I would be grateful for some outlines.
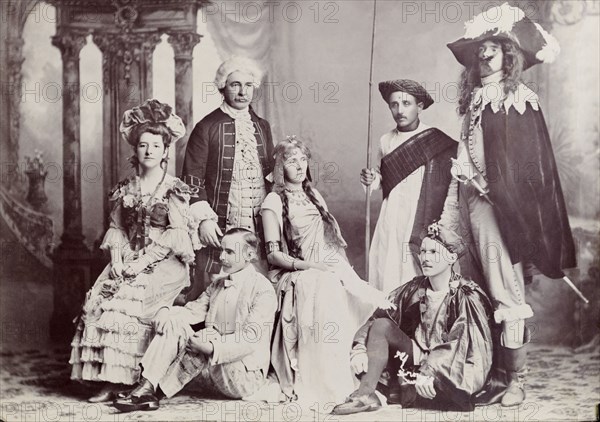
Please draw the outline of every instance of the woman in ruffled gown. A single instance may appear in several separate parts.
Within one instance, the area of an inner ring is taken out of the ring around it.
[[[178,179],[166,174],[169,145],[185,135],[185,127],[180,118],[171,112],[171,107],[150,99],[140,106],[125,112],[120,128],[123,139],[133,146],[134,154],[131,160],[137,174],[119,183],[111,193],[113,205],[109,227],[100,248],[110,251],[111,262],[104,270],[87,294],[71,346],[72,379],[105,383],[100,393],[88,400],[94,403],[113,399],[116,391],[137,381],[140,373],[139,363],[154,334],[151,320],[161,307],[170,306],[182,289],[189,285],[188,264],[194,262],[194,246],[199,244],[197,237],[197,226],[189,212],[189,197],[194,194],[191,188]]]
[[[383,293],[370,286],[357,275],[347,260],[344,249],[346,245],[336,221],[329,212],[323,198],[317,190],[311,187],[308,169],[309,149],[301,142],[293,137],[279,143],[275,149],[274,187],[263,203],[261,211],[269,263],[273,266],[269,276],[277,291],[279,302],[271,360],[282,391],[290,399],[298,399],[301,403],[325,409],[328,405],[342,402],[354,389],[354,378],[351,371],[349,354],[355,332],[378,306],[386,308],[390,306]]]

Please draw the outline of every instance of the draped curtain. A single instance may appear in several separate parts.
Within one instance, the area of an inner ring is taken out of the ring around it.
[[[207,26],[221,59],[225,60],[234,55],[246,56],[257,61],[265,72],[261,88],[256,92],[253,107],[261,117],[265,118],[270,122],[275,143],[290,133],[285,132],[286,115],[289,105],[282,99],[281,88],[284,84],[293,80],[293,49],[289,48],[294,26],[282,24],[280,16],[286,2],[268,0],[264,2],[242,2],[231,0],[222,0],[217,3],[206,6],[205,11]]]

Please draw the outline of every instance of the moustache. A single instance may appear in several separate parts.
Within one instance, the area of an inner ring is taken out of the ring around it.
[[[491,57],[487,57],[480,59],[480,64],[489,64],[494,57],[495,56],[489,56]]]

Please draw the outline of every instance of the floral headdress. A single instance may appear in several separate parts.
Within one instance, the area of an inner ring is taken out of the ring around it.
[[[446,249],[452,253],[456,253],[458,256],[462,256],[466,250],[466,246],[459,235],[455,232],[441,225],[437,221],[428,226],[426,236],[439,243]]]
[[[153,124],[163,124],[168,130],[170,134],[170,144],[185,136],[186,129],[181,118],[174,114],[171,107],[167,103],[162,103],[155,99],[149,99],[139,106],[126,111],[123,116],[123,119],[120,125],[120,131],[123,139],[133,146],[136,146],[138,140],[131,137],[135,129],[138,125],[146,123]]]

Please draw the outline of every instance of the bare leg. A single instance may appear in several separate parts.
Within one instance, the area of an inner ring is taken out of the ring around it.
[[[379,408],[381,404],[375,392],[379,379],[384,370],[388,365],[391,352],[395,350],[407,353],[410,358],[406,361],[410,364],[413,364],[412,341],[393,321],[386,318],[381,318],[374,321],[369,330],[367,342],[368,370],[366,374],[362,377],[358,390],[354,392],[346,402],[335,407],[332,412],[333,414],[342,415],[375,410]]]

